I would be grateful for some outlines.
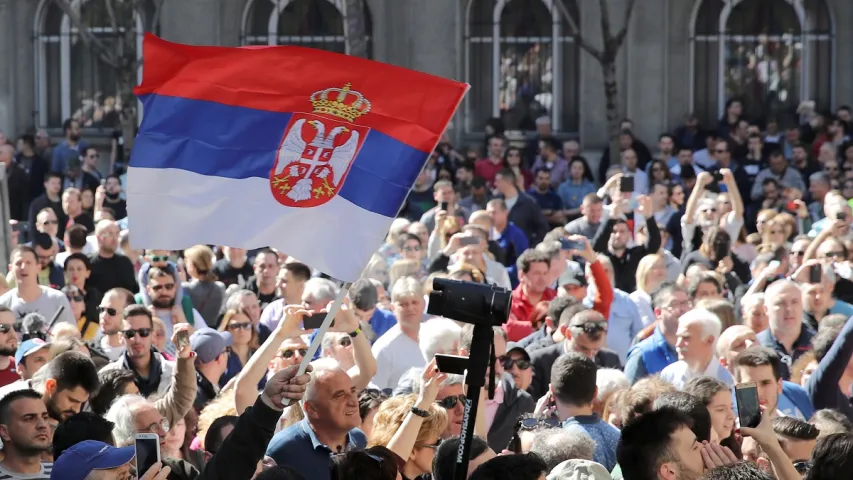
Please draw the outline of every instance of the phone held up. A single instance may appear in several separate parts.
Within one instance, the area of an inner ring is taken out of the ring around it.
[[[136,433],[135,438],[136,462],[136,469],[139,475],[142,475],[150,469],[155,464],[161,461],[160,442],[159,434],[153,433]]]
[[[735,393],[738,411],[739,426],[744,427],[753,428],[757,427],[761,420],[761,412],[758,397],[756,383],[748,383],[740,384],[735,387]]]
[[[184,348],[190,345],[190,336],[188,330],[179,330],[176,334],[176,345],[179,350]]]
[[[325,312],[316,313],[308,317],[303,317],[303,329],[308,330],[321,328],[323,321],[325,320],[326,314]],[[330,326],[334,326],[334,320],[333,320]]]
[[[634,185],[634,176],[630,175],[624,175],[620,180],[620,192],[624,194],[625,193],[633,193],[635,188]]]

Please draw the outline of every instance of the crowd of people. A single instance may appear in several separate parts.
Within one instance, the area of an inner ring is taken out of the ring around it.
[[[510,144],[498,119],[488,121],[486,142],[462,149],[442,140],[419,175],[403,209],[359,280],[354,282],[305,375],[296,374],[317,334],[303,322],[328,311],[343,285],[282,251],[202,244],[180,251],[135,249],[123,189],[127,178],[113,157],[110,172],[99,172],[99,151],[86,145],[77,121],[66,121],[63,140],[53,146],[43,132],[12,141],[0,132],[0,158],[9,173],[13,239],[9,273],[0,282],[0,479],[452,479],[469,395],[464,376],[437,368],[437,354],[469,356],[474,326],[426,313],[435,278],[494,285],[511,291],[510,315],[493,337],[495,386],[480,391],[468,469],[471,480],[607,479],[644,480],[847,478],[853,461],[853,307],[853,145],[848,134],[852,114],[847,106],[792,126],[743,118],[740,103],[732,100],[718,126],[703,128],[691,117],[651,148],[633,135],[631,120],[623,121],[618,156],[606,151],[594,170],[576,140],[558,142],[546,117],[536,121],[536,136],[524,144]],[[142,433],[157,434],[162,461],[146,471],[135,471],[135,438]],[[754,384],[762,416],[758,425],[740,425],[735,389]]]

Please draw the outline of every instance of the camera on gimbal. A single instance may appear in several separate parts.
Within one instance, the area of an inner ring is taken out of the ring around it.
[[[433,290],[430,294],[427,313],[475,325],[501,326],[509,318],[512,291],[492,285],[436,278],[433,281]]]

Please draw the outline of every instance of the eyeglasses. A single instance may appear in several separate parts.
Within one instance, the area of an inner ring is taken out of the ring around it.
[[[301,357],[305,357],[307,353],[307,348],[299,348],[297,349],[289,349],[283,350],[276,356],[286,359],[291,359],[297,351]]]
[[[606,321],[601,321],[599,322],[586,322],[582,324],[570,325],[571,328],[579,329],[588,334],[593,334],[598,333],[603,331],[607,331],[608,325]]]
[[[141,328],[139,329],[129,329],[122,331],[123,335],[128,339],[132,339],[135,335],[139,334],[140,338],[146,338],[150,336],[151,332],[151,328]]]
[[[504,369],[509,370],[515,365],[520,369],[523,370],[529,369],[531,365],[529,361],[522,358],[517,359],[507,356],[502,356],[497,359],[503,367]]]
[[[153,423],[144,429],[140,429],[138,433],[155,433],[158,428],[162,429],[164,432],[168,433],[170,429],[170,422],[166,419],[162,419],[161,421]]]
[[[351,337],[347,336],[343,336],[339,341],[339,345],[342,347],[348,347],[348,346],[352,345],[352,341]]]
[[[442,443],[442,439],[440,437],[435,444],[428,444],[424,443],[420,444],[416,444],[416,447],[427,448],[433,449],[434,450],[438,448]]]
[[[419,246],[408,246],[403,248],[403,251],[408,252],[417,252],[421,251],[421,247]]]
[[[229,330],[251,330],[252,326],[252,322],[244,322],[242,323],[230,323],[228,326]]]
[[[154,292],[158,292],[164,289],[167,291],[171,291],[175,289],[176,285],[175,283],[165,283],[167,284],[159,285],[155,285],[151,286],[151,288]]]
[[[831,252],[827,252],[821,257],[824,258],[844,258],[844,252],[840,251],[833,251]]]
[[[11,332],[15,330],[13,325],[9,324],[0,324],[0,333],[4,333],[3,334]]]
[[[166,262],[169,260],[169,256],[151,256],[150,259],[151,263],[155,263]]]
[[[437,400],[436,403],[447,410],[453,409],[460,403],[463,405],[465,405],[467,401],[467,397],[463,394],[456,396],[448,396],[441,400]]]
[[[103,313],[105,312],[110,316],[114,316],[117,314],[117,310],[115,309],[116,308],[99,306],[97,309],[99,313]]]
[[[718,210],[717,209],[713,207],[709,208],[706,208],[702,210],[701,209],[701,213],[708,213],[706,212],[714,213]]]
[[[67,299],[71,302],[83,302],[84,300],[83,296],[75,295],[68,296],[67,294]]]
[[[791,250],[790,255],[794,255],[798,257],[802,257],[805,255],[805,251],[792,251]]]

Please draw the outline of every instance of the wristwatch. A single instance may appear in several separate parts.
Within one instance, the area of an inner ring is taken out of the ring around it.
[[[420,417],[424,418],[428,418],[430,415],[429,411],[423,410],[413,406],[410,411],[414,414]]]
[[[360,328],[356,328],[354,331],[349,333],[348,335],[353,338],[357,336],[361,333],[361,329]]]

